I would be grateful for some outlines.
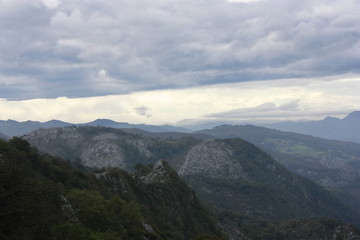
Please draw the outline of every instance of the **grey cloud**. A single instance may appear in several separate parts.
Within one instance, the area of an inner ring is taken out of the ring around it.
[[[145,106],[142,106],[134,108],[134,110],[136,113],[137,114],[140,116],[144,116],[144,117],[148,118],[152,116],[149,112],[150,110],[151,109]]]
[[[337,75],[350,72],[359,74],[360,52],[360,3],[356,0],[323,1],[309,1],[268,0],[251,3],[230,3],[224,0],[214,0],[130,1],[120,0],[99,1],[64,0],[50,7],[38,0],[4,0],[0,5],[0,76],[7,78],[36,79],[37,83],[36,90],[28,93],[28,98],[65,96],[76,97],[126,93],[141,90],[187,87],[230,82]],[[9,99],[18,99],[26,84],[12,84],[11,89],[0,81],[0,96]],[[96,73],[104,69],[111,80],[105,83],[96,77]]]

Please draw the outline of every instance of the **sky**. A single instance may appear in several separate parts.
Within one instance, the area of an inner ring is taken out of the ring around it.
[[[184,124],[200,121],[263,121],[321,119],[327,116],[343,117],[351,111],[360,110],[360,0],[350,0],[165,0],[0,0],[0,120],[14,119],[20,121],[30,120],[45,121],[57,119],[74,123],[87,122],[99,118],[107,118],[121,122],[156,124]]]

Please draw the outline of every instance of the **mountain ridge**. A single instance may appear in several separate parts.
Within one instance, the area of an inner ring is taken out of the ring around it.
[[[337,217],[346,221],[357,222],[348,209],[327,192],[308,180],[299,176],[295,178],[293,174],[280,165],[268,155],[252,144],[240,139],[211,139],[205,140],[188,137],[173,139],[150,138],[125,132],[121,130],[109,128],[89,127],[66,127],[62,129],[41,129],[23,137],[42,151],[55,151],[50,153],[58,155],[67,154],[76,148],[77,152],[69,159],[74,161],[78,158],[86,165],[94,167],[106,167],[108,163],[117,163],[115,166],[131,170],[141,164],[147,164],[162,159],[166,160],[197,192],[202,199],[217,205],[218,209],[234,211],[239,206],[239,214],[251,214],[271,220],[284,220],[294,217],[303,217],[318,216]],[[286,196],[291,196],[300,191],[297,189],[304,189],[305,194],[293,199]],[[89,148],[98,151],[89,155],[84,153]],[[237,197],[220,201],[221,197],[232,195]],[[286,187],[283,182],[295,182],[291,187]],[[313,198],[321,201],[322,205],[315,206],[318,201],[309,200]],[[227,201],[232,207],[221,206]],[[308,201],[301,200],[305,195],[312,197],[307,197]],[[184,166],[187,160],[190,169]],[[121,154],[120,165],[117,158]],[[277,191],[273,191],[279,186],[283,186]],[[120,154],[113,154],[115,150]],[[205,194],[210,191],[211,196]],[[203,189],[208,189],[204,194]],[[97,161],[94,165],[93,160]],[[211,178],[206,177],[208,174]]]
[[[62,127],[71,126],[97,126],[117,128],[136,128],[151,132],[179,132],[190,133],[191,131],[187,129],[170,125],[164,125],[156,126],[158,125],[136,124],[132,124],[125,122],[118,122],[108,119],[97,119],[93,121],[86,123],[71,123],[65,122],[58,120],[52,120],[44,122],[34,121],[27,120],[29,121],[20,122],[13,120],[0,120],[0,132],[10,137],[15,136],[21,136],[30,132],[37,129],[44,128]]]
[[[282,131],[292,132],[310,135],[327,139],[331,139],[345,141],[350,141],[360,143],[360,111],[353,111],[346,116],[342,119],[331,117],[327,117],[322,120],[316,121],[312,121],[292,122],[294,121],[281,122],[270,124],[254,124],[265,127],[276,129]]]
[[[207,134],[219,138],[234,138],[238,137],[246,140],[256,145],[272,156],[278,161],[292,171],[305,177],[317,183],[335,193],[344,201],[360,212],[360,195],[358,191],[360,178],[360,144],[352,142],[344,142],[336,140],[329,140],[302,134],[287,132],[251,125],[224,125],[210,129],[194,132],[197,133]]]

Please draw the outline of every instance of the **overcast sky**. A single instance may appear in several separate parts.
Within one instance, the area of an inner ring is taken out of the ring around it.
[[[360,109],[360,0],[260,0],[105,0],[0,0],[0,119],[31,120],[45,121],[55,119],[73,122],[85,122],[100,118],[107,118],[134,123],[174,123],[186,119],[220,120],[279,119],[320,119],[328,115],[341,117],[349,112]]]

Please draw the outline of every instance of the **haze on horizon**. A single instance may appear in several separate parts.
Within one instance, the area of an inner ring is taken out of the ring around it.
[[[356,0],[315,0],[311,1],[269,0],[156,0],[152,1],[136,0],[83,1],[79,0],[1,0],[0,8],[0,119],[29,120],[45,121],[55,119],[76,123],[89,121],[99,118],[108,118],[117,121],[153,124],[175,123],[185,119],[224,121],[303,119],[321,119],[327,116],[342,117],[352,111],[359,110],[360,94],[360,2]]]

